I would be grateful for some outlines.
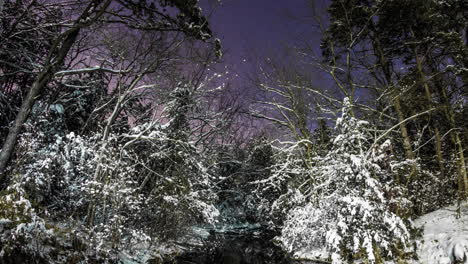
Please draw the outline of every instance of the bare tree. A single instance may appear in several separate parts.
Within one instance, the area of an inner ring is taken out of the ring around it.
[[[57,24],[60,29],[54,37],[45,60],[41,63],[40,70],[25,97],[14,122],[3,145],[0,155],[0,171],[1,175],[0,182],[5,183],[6,179],[6,167],[14,150],[15,143],[23,124],[28,117],[32,107],[37,98],[56,74],[60,75],[78,73],[85,71],[100,70],[103,69],[85,69],[59,72],[69,55],[70,51],[76,42],[78,37],[83,30],[92,26],[111,25],[122,26],[131,30],[165,32],[181,32],[197,39],[205,40],[212,37],[211,31],[206,20],[202,15],[200,10],[194,2],[174,1],[167,1],[157,5],[155,1],[141,1],[135,2],[130,0],[120,1],[108,0],[104,1],[96,0],[91,0],[84,2],[59,2],[55,5],[42,3],[45,7],[53,8],[60,6],[66,10],[75,9],[80,10],[79,13],[69,11],[68,17],[61,18],[63,22]],[[166,5],[175,6],[183,15],[175,17],[170,15],[165,9]],[[139,74],[133,81],[132,90],[135,86],[143,76]],[[119,70],[108,69],[107,72],[119,73]],[[128,16],[128,13],[133,13],[133,16]],[[148,66],[150,72],[153,66]],[[219,42],[215,42],[218,48]]]

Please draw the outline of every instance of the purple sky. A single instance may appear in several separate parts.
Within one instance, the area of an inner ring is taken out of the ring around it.
[[[304,22],[299,23],[291,17],[304,19],[308,12],[308,7],[305,0],[222,0],[222,4],[213,8],[213,4],[208,4],[202,1],[201,2],[205,15],[209,16],[211,27],[217,37],[221,40],[223,48],[226,52],[223,60],[229,71],[240,75],[240,78],[245,78],[247,73],[253,70],[253,63],[255,63],[255,56],[270,55],[280,52],[284,46],[293,44],[295,38],[307,36],[315,41],[319,45],[320,34],[315,33],[310,23]]]
[[[223,62],[216,67],[218,71],[224,68],[231,73],[225,79],[231,84],[236,96],[244,106],[248,106],[257,95],[257,91],[249,78],[255,76],[262,61],[268,58],[284,60],[289,58],[283,55],[286,48],[305,41],[312,46],[315,52],[319,51],[321,35],[314,26],[315,22],[311,17],[311,7],[307,5],[311,0],[221,0],[223,4],[214,6],[215,0],[200,0],[201,6],[210,23],[210,27],[213,31],[216,37],[220,39],[224,51]],[[310,72],[311,76],[316,74],[315,69],[305,69],[306,72]],[[327,0],[312,0],[317,3],[326,3]],[[315,83],[317,78],[313,77]],[[263,121],[260,126],[264,126]]]

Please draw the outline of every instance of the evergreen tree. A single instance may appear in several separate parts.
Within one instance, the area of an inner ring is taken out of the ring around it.
[[[467,183],[464,141],[459,132],[463,125],[457,122],[458,110],[453,107],[454,102],[462,100],[460,96],[465,85],[463,79],[466,74],[467,47],[463,39],[468,9],[466,2],[457,0],[443,1],[432,0],[400,1],[337,0],[331,2],[329,10],[331,23],[325,33],[322,46],[325,59],[332,67],[338,66],[346,70],[336,75],[346,86],[348,90],[356,92],[357,87],[369,87],[368,93],[376,93],[377,103],[375,107],[378,114],[368,119],[383,129],[390,127],[394,121],[383,117],[388,113],[389,117],[396,115],[400,130],[400,137],[395,138],[398,153],[404,153],[406,159],[413,162],[408,171],[394,180],[407,185],[416,202],[420,196],[430,199],[431,195],[427,196],[418,190],[429,181],[435,189],[449,189],[451,181],[455,181],[458,188],[458,196],[463,199],[468,188]],[[354,77],[363,74],[357,68],[367,68],[367,74],[358,83]],[[427,114],[414,118],[410,117],[427,111]],[[434,199],[432,204],[437,206],[438,201],[446,199]],[[413,212],[418,214],[425,213],[418,209]],[[426,176],[437,174],[437,178]],[[426,141],[430,144],[419,144]]]
[[[285,247],[291,251],[312,251],[324,249],[329,253],[333,263],[338,263],[358,259],[365,259],[372,263],[382,263],[383,259],[398,257],[409,243],[409,232],[403,220],[389,210],[384,194],[384,187],[379,180],[385,176],[383,171],[367,154],[366,147],[370,145],[365,129],[367,122],[358,120],[351,115],[351,101],[346,97],[341,117],[336,122],[337,135],[334,139],[332,149],[322,158],[318,159],[313,171],[315,182],[313,189],[309,194],[303,194],[302,203],[291,209],[284,224],[280,239]]]

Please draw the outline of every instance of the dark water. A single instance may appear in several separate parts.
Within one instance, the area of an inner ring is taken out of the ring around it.
[[[192,247],[183,254],[175,258],[175,263],[180,264],[288,264],[293,263],[289,258],[288,254],[272,241],[276,234],[262,227],[258,228],[240,228],[222,232],[211,230],[210,235],[205,241],[203,246]]]

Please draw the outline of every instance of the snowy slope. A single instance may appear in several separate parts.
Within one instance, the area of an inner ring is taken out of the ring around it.
[[[414,224],[418,227],[424,228],[422,240],[418,242],[418,248],[417,252],[419,257],[418,263],[429,264],[448,264],[461,263],[468,264],[468,203],[465,202],[461,208],[461,217],[457,220],[456,206],[446,207],[425,215],[415,220]]]

